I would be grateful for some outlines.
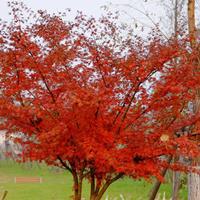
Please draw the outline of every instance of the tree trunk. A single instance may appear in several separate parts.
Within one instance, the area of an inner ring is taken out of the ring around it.
[[[90,179],[91,177],[90,184],[90,200],[95,200],[95,191],[96,187],[95,183],[94,170],[92,169],[90,169]]]
[[[120,173],[111,179],[106,181],[105,183],[101,185],[97,183],[98,181],[96,180],[96,185],[95,183],[95,179],[93,174],[91,172],[91,187],[90,200],[98,200],[102,199],[103,196],[106,191],[110,185],[122,177],[123,177],[124,174],[122,173]]]
[[[181,176],[180,172],[173,172],[173,181],[172,196],[172,200],[178,200],[179,199],[179,195],[180,183],[180,177],[181,179],[180,174]]]
[[[82,178],[78,178],[78,177],[77,173],[73,171],[73,175],[74,185],[74,193],[73,200],[81,200],[82,190]]]
[[[196,42],[196,35],[195,16],[195,0],[188,0],[188,27],[190,39],[191,47],[192,49],[196,48],[197,43]],[[190,173],[188,176],[188,200],[199,200],[200,198],[200,177],[199,175],[194,173]],[[193,103],[194,105],[194,113],[197,113],[200,109],[200,93],[198,88],[196,92],[196,97]],[[199,162],[196,162],[196,165],[198,169],[199,167]],[[194,162],[194,161],[195,160],[191,161]],[[194,129],[195,131],[195,126]],[[197,62],[198,64],[198,61]]]
[[[79,181],[78,186],[78,199],[82,200],[81,199],[82,195],[82,177]]]
[[[172,200],[178,200],[179,198],[179,194],[181,179],[181,172],[177,171],[173,171],[173,179],[172,194]],[[175,160],[175,162],[183,162],[183,161],[182,157],[176,157]]]
[[[188,0],[188,28],[190,39],[191,47],[194,48],[196,44],[196,33],[195,18],[195,0]]]
[[[194,173],[190,173],[189,175],[188,173],[188,200],[199,200],[200,198],[200,175]]]
[[[96,200],[100,200],[103,196],[105,192],[111,183],[106,183],[99,192],[95,199]]]
[[[153,187],[151,191],[150,190],[149,199],[147,200],[155,200],[157,194],[159,190],[161,183],[160,181],[156,180],[156,182],[155,182]],[[165,168],[161,173],[162,176],[164,177],[168,169],[169,168]],[[172,160],[172,156],[169,156],[167,159],[167,163],[170,164]]]

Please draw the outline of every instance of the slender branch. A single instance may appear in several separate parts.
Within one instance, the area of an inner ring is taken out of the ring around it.
[[[64,167],[66,169],[72,173],[72,169],[68,166],[67,165],[61,158],[62,157],[58,156],[57,157],[60,162]]]
[[[42,74],[41,70],[37,67],[37,69],[41,77],[43,82],[44,82],[45,86],[49,93],[54,103],[56,102],[55,98],[51,90],[50,89],[50,88],[47,83],[45,76]],[[30,50],[28,50],[29,55],[30,55],[33,60],[33,61],[35,64],[37,66],[36,60],[35,60],[34,56]],[[26,49],[27,48],[26,45],[24,45],[22,46]]]
[[[56,102],[55,98],[51,90],[50,89],[49,85],[48,85],[45,77],[42,73],[40,69],[37,67],[37,69],[41,77],[43,82],[44,82],[45,86],[49,93],[54,103]],[[34,56],[31,51],[29,51],[29,55],[31,55],[32,59],[33,59],[36,66],[37,66],[37,64],[34,58]]]
[[[148,78],[155,74],[158,70],[152,70],[142,81],[138,82],[138,83],[133,94],[131,99],[127,107],[127,109],[126,109],[122,118],[122,123],[124,121],[130,108],[132,103],[135,98],[135,96],[137,93],[139,89],[139,88],[143,82],[144,83],[147,79],[148,81]]]
[[[138,91],[140,86],[143,82],[139,82],[136,87],[134,92],[128,105],[126,110],[125,110],[124,114],[122,118],[122,123],[124,121],[130,108],[132,103],[135,98],[135,94],[136,95]]]
[[[95,200],[100,200],[107,189],[112,183],[116,181],[122,177],[123,177],[124,173],[120,173],[111,179],[107,181],[106,182],[101,189],[98,194]]]
[[[164,32],[160,30],[158,26],[150,16],[149,14],[135,7],[130,5],[131,4],[116,4],[116,6],[121,6],[121,5],[132,9],[138,12],[146,17],[148,18],[146,19],[150,19],[149,20],[160,32],[168,41],[169,39],[165,33]]]
[[[113,123],[114,125],[116,121],[119,116],[124,108],[126,104],[127,103],[125,103],[127,98],[129,97],[130,93],[132,90],[134,86],[132,84],[132,86],[126,95],[122,106],[120,111],[118,112],[113,121]]]
[[[42,73],[41,70],[38,69],[39,74],[40,74],[43,81],[45,85],[45,86],[47,89],[54,103],[56,102],[55,98],[51,90],[50,89],[49,85],[48,85],[45,77]]]
[[[95,117],[97,120],[99,112],[100,109],[100,105],[101,101],[98,102],[99,104],[95,113]]]
[[[102,77],[103,82],[106,88],[108,87],[107,82],[106,84],[106,80],[101,69],[99,62],[99,58],[97,56],[96,58],[96,62],[97,68],[98,68],[100,73]]]
[[[49,110],[41,103],[38,104],[48,113],[48,114],[52,119],[56,121],[57,119],[49,112],[51,111],[47,111]],[[31,96],[35,99],[38,99],[30,90],[26,90],[28,91],[30,95],[33,95]]]
[[[111,184],[124,176],[124,173],[120,173],[117,175],[108,182]]]
[[[178,13],[179,15],[178,10],[178,0],[175,0],[175,6],[174,10],[175,8],[174,13],[174,20],[175,18],[174,23],[174,33],[176,40],[177,38],[178,31],[177,33],[178,29]]]

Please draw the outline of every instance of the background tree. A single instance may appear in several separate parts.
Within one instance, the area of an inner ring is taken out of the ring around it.
[[[197,65],[195,70],[194,71],[194,76],[196,76],[199,72],[199,66],[198,68],[199,62],[199,47],[198,34],[196,25],[195,8],[195,0],[188,0],[187,9],[188,7],[188,28],[190,39],[190,45],[193,53],[197,51],[198,56],[197,60],[193,61],[195,62],[193,63]],[[200,176],[195,174],[189,174],[188,179],[188,199],[191,200],[196,200],[200,198]],[[198,113],[200,109],[199,105],[200,97],[199,88],[196,89],[196,94],[193,102],[194,106],[193,112],[196,113]],[[194,126],[193,128],[194,136],[195,134],[194,139],[197,140],[198,140],[198,133],[196,136],[196,132],[198,132],[198,127]],[[199,165],[199,158],[198,160],[194,160],[191,162],[194,162],[197,166],[198,169]]]

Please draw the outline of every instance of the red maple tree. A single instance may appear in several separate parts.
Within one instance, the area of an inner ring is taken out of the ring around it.
[[[14,17],[12,23],[1,22],[0,61],[0,82],[1,90],[0,103],[1,129],[6,129],[8,135],[23,146],[22,157],[24,161],[30,160],[44,161],[48,164],[65,168],[72,174],[74,182],[74,200],[80,200],[82,195],[82,183],[84,179],[88,179],[91,186],[90,200],[100,200],[108,187],[115,181],[124,176],[129,176],[133,178],[149,178],[153,176],[162,179],[161,172],[162,168],[169,167],[173,169],[186,171],[192,169],[182,163],[166,163],[166,157],[180,155],[187,157],[199,157],[198,141],[189,140],[188,135],[180,133],[181,129],[197,124],[199,117],[198,113],[194,115],[191,111],[191,101],[194,97],[200,78],[197,74],[193,77],[195,53],[191,55],[187,45],[187,40],[173,41],[163,41],[160,35],[154,32],[147,42],[138,37],[124,37],[125,32],[118,27],[113,20],[103,17],[98,21],[79,14],[73,22],[65,22],[60,15],[50,15],[40,10],[36,14],[29,10],[23,5],[14,2],[11,6]],[[25,12],[35,17],[27,23],[24,20]]]

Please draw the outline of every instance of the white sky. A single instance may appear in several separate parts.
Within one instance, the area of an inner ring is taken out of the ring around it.
[[[42,9],[48,10],[50,12],[55,12],[64,11],[65,8],[70,8],[75,11],[76,10],[81,10],[86,14],[91,15],[98,16],[102,13],[102,9],[100,7],[104,5],[108,5],[111,1],[112,4],[126,4],[130,3],[131,4],[135,7],[139,9],[144,10],[145,5],[148,5],[148,9],[151,13],[151,11],[156,12],[161,14],[160,9],[157,3],[160,0],[149,0],[148,4],[144,4],[144,0],[21,0],[29,7],[35,10]],[[9,18],[8,13],[9,11],[7,5],[7,0],[0,0],[0,18],[4,19],[4,20]],[[137,11],[132,10],[130,13],[132,15],[134,11],[134,15],[142,17]]]
[[[162,21],[165,16],[163,16],[164,10],[160,5],[161,0],[148,0],[147,4],[144,0],[20,0],[23,2],[29,7],[34,10],[40,10],[38,9],[47,10],[49,13],[63,11],[67,8],[69,8],[73,11],[79,10],[83,11],[86,15],[92,15],[96,17],[100,16],[103,11],[104,10],[100,7],[104,5],[109,5],[109,2],[113,4],[112,7],[110,4],[109,8],[113,8],[113,10],[119,10],[120,8],[127,11],[128,15],[124,14],[122,16],[121,21],[125,23],[133,25],[137,20],[137,24],[143,25],[143,27],[152,27],[153,25],[150,19],[149,19],[140,12],[137,11],[137,9],[143,12],[147,12],[154,22],[158,23],[160,15],[162,17]],[[0,0],[0,18],[4,20],[10,19],[10,16],[8,15],[9,11],[7,4],[7,0]],[[126,4],[132,5],[135,9],[131,9],[126,7],[119,7],[113,6],[114,4]],[[139,23],[142,22],[142,24]],[[164,0],[167,1],[169,0]]]
[[[64,11],[65,8],[70,8],[73,10],[81,10],[85,12],[87,14],[97,16],[102,12],[100,8],[103,5],[107,4],[108,2],[119,3],[125,3],[129,1],[123,0],[113,0],[107,1],[109,0],[21,0],[24,2],[30,7],[35,10],[42,9],[48,10],[50,12]],[[7,4],[7,0],[0,0],[0,17],[5,19],[6,18],[8,17],[8,11]]]

